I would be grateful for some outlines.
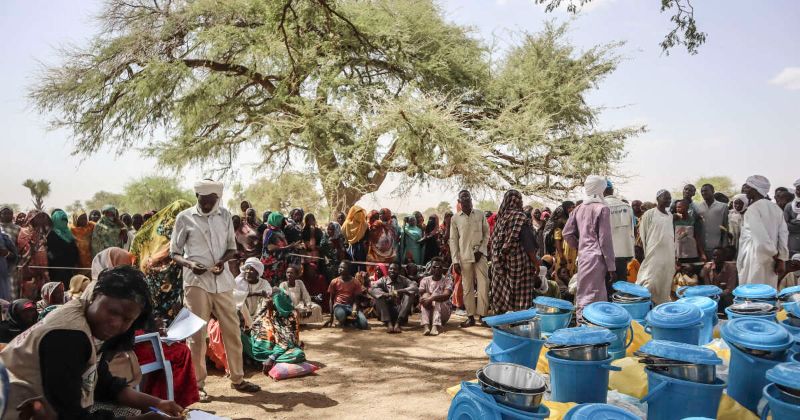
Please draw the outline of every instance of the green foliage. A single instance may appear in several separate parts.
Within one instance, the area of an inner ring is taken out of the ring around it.
[[[257,211],[259,218],[266,211],[279,211],[286,215],[294,208],[301,208],[307,213],[313,213],[320,224],[328,220],[330,213],[322,195],[318,191],[311,175],[292,172],[286,172],[273,179],[267,178],[258,179],[244,189],[240,186],[234,188],[234,197],[228,201],[228,205],[234,214],[239,212],[241,200],[248,200]]]
[[[474,208],[478,209],[482,211],[486,211],[497,212],[499,209],[499,204],[496,200],[490,199],[484,199],[479,201],[475,204]]]
[[[663,39],[660,45],[665,54],[669,54],[669,50],[676,45],[681,45],[685,46],[688,52],[693,55],[698,53],[698,49],[706,40],[707,34],[697,30],[693,7],[690,0],[660,0],[661,5],[660,10],[662,13],[669,10],[673,13],[669,20],[675,25]],[[594,0],[567,0],[566,7],[567,11],[571,13],[576,13],[586,4]],[[562,4],[563,0],[533,0],[537,4],[546,4],[545,9],[548,12],[555,10]]]
[[[0,203],[0,208],[7,207],[9,207],[15,214],[19,212],[20,211],[20,207],[18,204],[12,203],[2,203],[1,205]]]
[[[84,210],[88,213],[94,210],[101,210],[106,205],[113,205],[121,212],[125,211],[122,207],[124,200],[124,196],[121,194],[113,193],[105,191],[98,191],[88,200],[84,201]]]
[[[604,131],[597,128],[598,109],[588,106],[584,96],[618,65],[613,44],[578,53],[563,40],[567,28],[547,25],[540,34],[520,34],[521,42],[499,61],[494,61],[487,46],[473,37],[471,29],[448,21],[433,0],[279,0],[175,0],[167,3],[144,0],[105,0],[101,33],[83,47],[65,50],[62,64],[46,69],[29,95],[40,112],[55,115],[53,126],[71,129],[75,141],[74,154],[87,155],[107,147],[121,152],[138,146],[172,169],[209,162],[225,172],[243,150],[257,149],[269,174],[293,167],[318,176],[328,206],[341,211],[379,188],[390,173],[401,175],[409,186],[441,178],[459,186],[503,190],[513,186],[526,195],[557,196],[576,188],[589,173],[609,174],[623,155],[625,140],[643,131],[643,126]],[[167,133],[164,141],[154,140],[155,131]]]
[[[727,176],[708,176],[706,177],[700,177],[692,182],[685,182],[675,190],[672,194],[673,199],[678,199],[682,198],[683,187],[687,184],[692,183],[697,189],[697,194],[693,199],[693,201],[698,202],[702,201],[703,199],[699,192],[703,184],[710,184],[714,186],[716,192],[720,192],[732,199],[733,196],[739,193],[741,186],[736,186],[731,178]]]
[[[181,188],[176,178],[157,176],[147,176],[140,179],[127,183],[124,188],[123,193],[123,198],[120,206],[124,208],[126,212],[133,213],[141,213],[153,210],[160,210],[178,199],[182,199],[191,202],[196,200],[194,193],[186,189]]]
[[[74,202],[64,208],[65,211],[70,215],[77,213],[84,209],[84,205],[79,200],[75,200]]]
[[[436,213],[441,217],[443,217],[445,213],[449,211],[452,212],[453,210],[451,205],[450,202],[445,201],[441,201],[436,207]]]
[[[28,189],[29,189],[35,209],[40,211],[44,211],[44,198],[50,194],[51,190],[50,181],[42,179],[38,180],[26,179],[22,185]]]

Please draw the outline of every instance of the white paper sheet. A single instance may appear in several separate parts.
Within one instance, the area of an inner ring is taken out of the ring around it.
[[[175,318],[167,330],[167,334],[166,337],[161,337],[163,342],[169,345],[179,341],[183,341],[194,334],[206,325],[206,322],[184,307]]]
[[[230,418],[225,417],[221,417],[205,412],[197,410],[188,411],[186,419],[189,420],[230,420]]]

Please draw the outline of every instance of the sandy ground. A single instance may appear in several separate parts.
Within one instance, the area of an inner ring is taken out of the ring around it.
[[[190,407],[236,419],[445,419],[451,400],[444,390],[464,380],[474,379],[476,370],[488,362],[484,349],[491,339],[491,329],[479,327],[460,329],[457,324],[463,319],[454,315],[443,333],[435,337],[423,336],[416,314],[402,334],[388,334],[377,321],[371,320],[372,330],[362,331],[351,329],[308,327],[301,332],[308,360],[322,368],[314,375],[277,382],[257,371],[245,369],[247,379],[261,386],[263,391],[254,395],[242,394],[232,390],[223,372],[210,369],[206,389],[212,399],[211,403],[197,404]]]

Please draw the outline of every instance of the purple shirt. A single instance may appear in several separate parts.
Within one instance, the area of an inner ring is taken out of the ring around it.
[[[609,208],[601,203],[587,203],[576,207],[571,214],[562,232],[564,240],[573,248],[577,248],[580,258],[587,258],[593,256],[601,256],[604,260],[607,267],[613,269],[615,265],[615,257],[612,240]]]

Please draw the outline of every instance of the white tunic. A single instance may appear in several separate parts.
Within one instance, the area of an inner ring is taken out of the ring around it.
[[[773,257],[777,256],[783,260],[788,259],[788,229],[781,210],[775,203],[765,199],[761,199],[749,205],[745,214],[741,230],[737,263],[739,280],[739,284],[767,284],[773,287],[777,287],[778,277],[774,271],[774,261]]]
[[[648,288],[652,296],[652,300],[655,305],[670,301],[670,294],[673,276],[675,272],[675,252],[673,218],[671,213],[664,214],[656,208],[652,208],[643,214],[639,230],[645,253],[645,258],[639,270],[636,283]]]

